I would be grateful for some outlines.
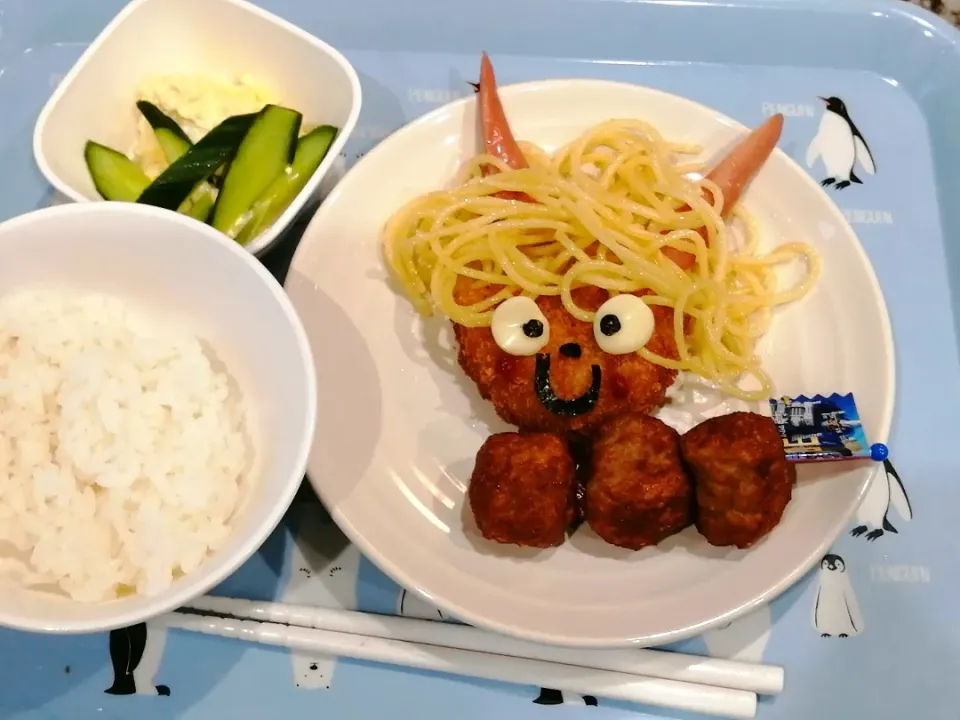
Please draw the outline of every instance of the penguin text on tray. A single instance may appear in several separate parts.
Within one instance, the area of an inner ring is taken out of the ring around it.
[[[931,580],[930,568],[922,565],[897,565],[875,564],[870,566],[870,578],[872,582],[882,583],[928,584]]]
[[[412,87],[408,89],[408,100],[415,103],[434,104],[438,105],[448,103],[466,96],[468,92],[446,88],[416,88]]]
[[[887,210],[847,209],[843,211],[848,223],[855,224],[892,225],[894,221],[892,212]]]
[[[762,102],[761,107],[763,115],[768,117],[777,114],[781,114],[787,117],[814,117],[816,113],[815,106],[811,104],[795,103]]]

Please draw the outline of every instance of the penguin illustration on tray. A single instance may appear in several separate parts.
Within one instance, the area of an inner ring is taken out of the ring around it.
[[[813,607],[813,627],[824,637],[846,638],[855,636],[863,632],[864,622],[844,559],[838,554],[827,554],[821,559],[818,582],[818,586]]]
[[[161,623],[151,622],[138,624],[128,627],[116,629],[109,633],[109,653],[114,677],[113,684],[104,692],[114,695],[151,695],[170,696],[169,686],[154,683],[154,678],[160,667],[166,642],[166,629]]]
[[[414,592],[410,592],[401,587],[397,605],[397,614],[401,616],[427,620],[444,621],[446,620],[441,610],[421,597],[420,595]]]
[[[282,602],[294,604],[349,610],[357,609],[356,588],[361,559],[360,551],[348,541],[333,521],[314,503],[305,502],[294,506],[291,512],[294,536],[290,559],[290,576],[281,594]],[[338,659],[326,654],[301,650],[290,650],[294,686],[303,690],[330,689]]]
[[[826,105],[817,133],[806,152],[807,167],[812,168],[817,159],[821,159],[827,175],[821,182],[823,187],[834,186],[838,191],[848,187],[853,183],[862,184],[862,180],[855,174],[855,168],[859,166],[865,174],[873,175],[876,171],[876,166],[867,142],[851,117],[844,101],[838,97],[821,98]]]
[[[572,693],[565,693],[559,690],[546,688],[540,688],[539,696],[532,702],[539,705],[563,705],[586,706],[598,706],[597,698],[591,696],[583,696]]]
[[[873,479],[856,513],[857,525],[849,532],[853,537],[865,536],[866,541],[875,541],[886,533],[898,534],[898,530],[890,521],[891,507],[903,521],[913,520],[913,509],[901,478],[888,458],[883,461],[884,473],[878,473]]]

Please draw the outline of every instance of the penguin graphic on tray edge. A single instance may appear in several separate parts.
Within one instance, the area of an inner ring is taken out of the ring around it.
[[[849,576],[844,558],[834,553],[828,553],[821,559],[817,590],[813,606],[812,625],[823,638],[831,637],[846,638],[856,636],[864,631],[864,620]]]
[[[846,104],[838,96],[820,97],[826,106],[820,121],[817,133],[806,152],[806,164],[811,169],[818,158],[822,160],[827,176],[821,183],[823,187],[832,186],[839,190],[849,187],[852,183],[862,184],[862,180],[853,171],[858,164],[866,174],[874,175],[876,171],[876,166],[867,142],[850,116]]]
[[[889,459],[883,459],[883,473],[878,473],[873,479],[856,514],[858,525],[850,531],[850,535],[857,537],[864,535],[867,542],[873,542],[887,533],[899,534],[898,529],[890,522],[891,508],[895,511],[905,523],[913,520],[913,508],[901,478]]]
[[[109,651],[114,679],[113,684],[104,692],[113,695],[152,695],[167,696],[171,694],[168,686],[154,683],[154,678],[161,663],[166,642],[166,627],[156,621],[113,630],[109,634]]]

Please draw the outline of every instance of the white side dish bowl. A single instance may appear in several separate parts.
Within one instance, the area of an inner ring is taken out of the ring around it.
[[[52,587],[30,587],[11,568],[30,554],[17,556],[10,542],[0,542],[0,626],[40,632],[75,633],[101,631],[134,624],[176,608],[213,587],[241,566],[259,547],[278,524],[300,485],[313,437],[316,418],[316,381],[313,359],[303,326],[279,284],[250,253],[214,229],[175,213],[141,205],[107,202],[74,204],[40,210],[0,224],[0,303],[3,307],[0,381],[10,385],[12,355],[30,355],[14,330],[18,317],[4,301],[24,291],[54,292],[65,296],[94,293],[116,298],[147,315],[146,334],[153,332],[152,320],[169,324],[182,336],[196,336],[214,372],[225,371],[245,413],[246,462],[228,490],[232,509],[213,551],[152,591],[126,594],[116,599],[76,600]],[[184,440],[186,434],[203,434],[207,402],[184,414],[175,401],[167,421],[180,425],[172,435],[201,455],[215,446]],[[24,460],[26,450],[9,445],[17,438],[4,437],[4,464],[12,468],[11,454],[24,470],[18,474],[29,504],[44,491],[38,477],[43,463]],[[179,473],[179,487],[148,484],[147,495],[172,497],[184,507],[193,503],[193,489],[214,485],[209,478]],[[131,499],[127,507],[142,548],[161,549],[180,534],[143,529],[144,500]],[[61,467],[68,465],[60,456],[68,442],[65,417],[80,400],[59,391],[59,406],[47,405],[62,431],[49,450]],[[67,327],[56,337],[33,337],[33,348],[73,343],[89,348],[90,338]],[[98,386],[98,397],[82,401],[103,419],[110,409],[103,405],[110,383],[131,382],[128,374],[114,375]],[[8,426],[19,402],[10,387],[0,388],[0,420]],[[159,452],[155,443],[148,450],[155,463],[183,466],[183,454]],[[131,445],[127,428],[136,417],[128,413],[125,424],[102,442]],[[101,500],[115,490],[100,478],[88,486],[87,498]],[[0,498],[18,480],[9,468],[0,477]],[[7,528],[17,521],[16,503],[6,502],[3,511]],[[168,375],[166,388],[153,388],[166,397],[180,395]],[[42,521],[40,535],[56,534],[55,522]],[[63,492],[46,493],[46,503],[54,504],[65,496]],[[73,551],[72,543],[61,542],[53,554]],[[156,472],[151,477],[176,477],[176,469]],[[135,347],[140,357],[150,349],[150,340]],[[91,365],[72,364],[72,378]],[[70,492],[81,471],[66,479]],[[197,377],[183,372],[184,383]],[[203,535],[203,521],[193,526]],[[78,444],[72,461],[83,453]],[[134,378],[135,396],[142,387]],[[25,326],[20,337],[32,334]]]
[[[276,90],[279,103],[303,113],[304,126],[332,125],[340,129],[323,162],[300,193],[270,227],[249,242],[245,249],[256,255],[264,253],[304,210],[319,201],[322,183],[354,129],[361,108],[361,90],[356,71],[336,49],[286,21],[241,0],[134,0],[111,21],[66,75],[41,112],[34,131],[34,155],[41,172],[56,189],[74,201],[101,201],[84,162],[84,145],[89,139],[127,153],[136,138],[135,100],[138,85],[147,77],[162,75],[208,75],[232,78],[251,76]]]

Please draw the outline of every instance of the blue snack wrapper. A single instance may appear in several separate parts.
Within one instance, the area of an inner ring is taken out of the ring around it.
[[[787,459],[793,462],[807,462],[870,459],[879,461],[886,457],[886,447],[881,445],[870,446],[863,430],[853,394],[834,393],[828,396],[818,394],[810,397],[802,395],[795,397],[786,396],[769,400],[772,417],[782,438]]]

